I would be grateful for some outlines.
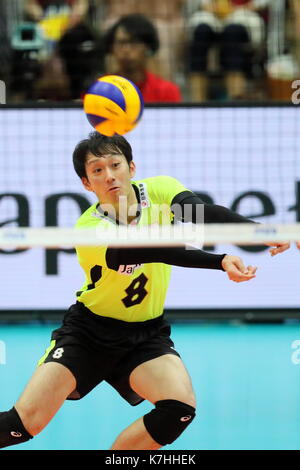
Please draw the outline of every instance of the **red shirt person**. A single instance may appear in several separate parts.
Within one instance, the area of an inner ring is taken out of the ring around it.
[[[143,96],[145,103],[172,102],[180,102],[182,99],[180,90],[178,86],[172,82],[165,80],[158,76],[146,70],[144,71],[145,77],[144,81],[137,84]]]
[[[157,32],[154,26],[148,18],[142,15],[136,14],[132,14],[121,17],[119,21],[112,26],[110,30],[106,33],[105,42],[105,50],[108,56],[106,71],[109,74],[115,74],[120,75],[130,80],[139,87],[143,96],[145,103],[164,102],[177,102],[181,101],[181,93],[179,88],[175,83],[165,80],[149,71],[149,61],[159,47],[159,40]]]

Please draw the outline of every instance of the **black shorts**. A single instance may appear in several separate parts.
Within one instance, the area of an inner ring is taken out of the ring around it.
[[[52,332],[51,346],[39,363],[57,362],[67,367],[73,374],[77,383],[76,388],[68,398],[72,400],[80,399],[90,392],[97,385],[104,380],[117,390],[119,394],[133,406],[138,404],[144,400],[131,389],[129,382],[130,373],[140,364],[165,354],[171,354],[181,357],[173,348],[174,344],[170,338],[170,326],[162,316],[149,321],[132,323],[95,315],[91,312],[81,303],[77,303],[71,306],[64,318],[62,326]]]

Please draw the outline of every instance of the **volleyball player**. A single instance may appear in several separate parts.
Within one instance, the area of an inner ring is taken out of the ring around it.
[[[111,449],[157,449],[176,440],[194,418],[196,405],[195,397],[190,377],[170,337],[170,328],[163,315],[163,309],[172,265],[187,267],[223,270],[231,280],[238,282],[249,281],[255,277],[256,268],[251,266],[245,267],[242,260],[236,256],[210,254],[197,249],[190,250],[183,248],[110,248],[106,246],[77,247],[77,256],[86,276],[86,282],[77,294],[77,301],[67,312],[60,327],[53,331],[50,345],[21,396],[11,410],[0,413],[0,448],[27,441],[40,432],[54,416],[66,399],[75,400],[82,398],[103,380],[107,381],[133,406],[146,399],[153,404],[153,410],[134,422],[117,437]],[[167,176],[160,176],[132,182],[135,171],[130,144],[122,136],[106,137],[95,132],[78,144],[73,153],[74,168],[86,189],[95,193],[99,202],[91,206],[78,220],[77,227],[104,229],[120,224],[132,224],[147,225],[161,222],[158,218],[157,205],[164,204],[164,218],[170,225],[174,219],[179,218],[177,207],[189,204],[195,208],[202,201],[175,179]],[[205,205],[204,222],[244,222],[249,220],[222,207]],[[180,219],[194,221],[196,210]],[[89,433],[88,423],[82,422],[80,427]],[[120,201],[127,204],[127,212],[121,210]]]

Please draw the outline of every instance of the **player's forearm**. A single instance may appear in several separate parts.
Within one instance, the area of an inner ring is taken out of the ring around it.
[[[171,206],[174,213],[175,219],[184,222],[203,223],[256,223],[253,221],[227,208],[219,205],[207,204],[203,201],[195,194],[189,191],[185,191],[175,196],[173,200]],[[204,205],[204,220],[198,220],[197,213],[201,215],[201,211],[197,211],[197,206]]]
[[[199,268],[223,270],[222,261],[225,255],[217,255],[209,253],[196,249],[176,248],[128,248],[124,249],[108,248],[106,254],[106,258],[107,266],[111,269],[118,271],[119,267],[125,265],[129,265],[151,263],[163,263],[177,266],[193,268]]]

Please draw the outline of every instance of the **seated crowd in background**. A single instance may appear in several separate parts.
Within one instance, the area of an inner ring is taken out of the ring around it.
[[[129,79],[137,85],[141,91],[145,102],[177,102],[181,101],[181,94],[178,86],[170,81],[168,81],[153,73],[149,70],[151,58],[155,55],[159,48],[159,39],[157,31],[153,24],[146,16],[139,14],[124,15],[107,31],[104,37],[105,52],[107,57],[106,70],[113,74],[117,74]]]
[[[277,3],[270,0],[45,0],[11,0],[9,10],[4,1],[0,0],[1,31],[0,64],[8,90],[8,99],[17,102],[29,100],[81,100],[91,81],[104,74],[120,74],[130,79],[139,86],[146,102],[170,102],[187,101],[267,99],[271,96],[275,80],[267,81],[265,76],[282,76],[286,80],[296,79],[300,60],[300,0],[283,0]],[[15,13],[14,4],[22,11],[12,29],[13,20],[4,18]]]
[[[14,94],[21,97],[25,94],[30,99],[67,100],[74,100],[80,98],[82,92],[90,82],[97,70],[99,74],[103,74],[103,59],[102,40],[99,32],[93,28],[89,19],[89,0],[24,0],[24,22],[17,26],[12,43],[13,48],[12,63],[12,78],[11,87]]]
[[[247,88],[247,79],[253,75],[253,67],[259,63],[259,53],[262,53],[266,35],[264,21],[259,12],[268,2],[255,2],[244,0],[232,0],[228,2],[217,2],[210,0],[201,0],[199,8],[189,19],[191,34],[189,45],[189,66],[191,90],[193,99],[197,101],[205,101],[209,96],[209,74],[214,68],[217,72],[221,71],[224,78],[227,94],[230,99],[246,98]],[[214,56],[210,55],[213,50]]]

